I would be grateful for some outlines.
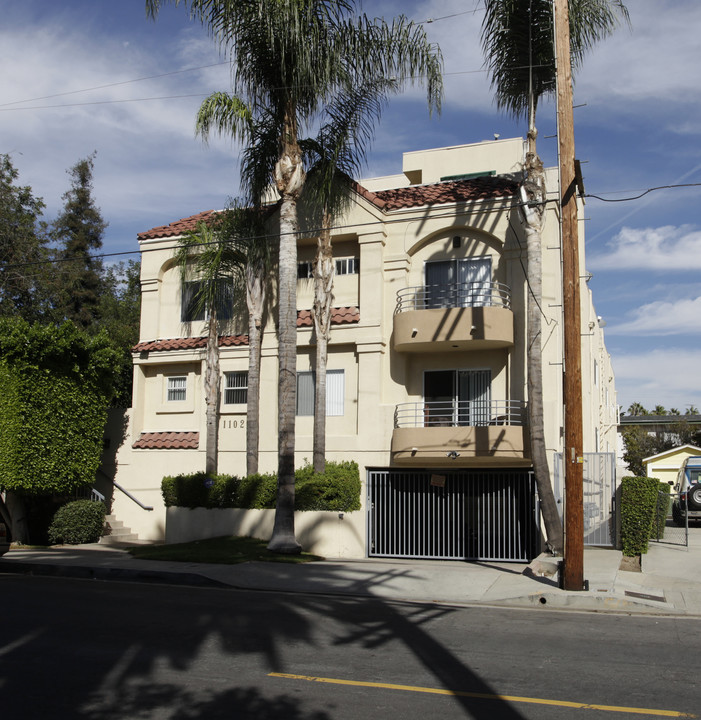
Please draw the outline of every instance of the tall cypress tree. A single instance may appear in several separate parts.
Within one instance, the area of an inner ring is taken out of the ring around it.
[[[57,301],[59,314],[86,329],[99,318],[100,293],[103,271],[102,262],[91,255],[102,247],[102,236],[107,225],[93,199],[93,170],[96,151],[89,156],[77,162],[68,172],[71,177],[71,187],[63,196],[64,210],[53,223],[51,237],[58,245],[59,273],[61,277]]]
[[[48,268],[46,261],[48,257],[47,239],[41,217],[44,206],[42,199],[34,196],[30,186],[17,186],[18,172],[13,165],[9,155],[3,153],[0,157],[0,316],[19,316],[30,322],[43,320],[49,307]]]

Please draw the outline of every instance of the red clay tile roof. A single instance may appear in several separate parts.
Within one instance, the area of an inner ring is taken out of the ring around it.
[[[419,206],[479,200],[513,196],[517,191],[518,185],[514,180],[497,176],[485,176],[476,178],[446,182],[428,185],[419,185],[380,191],[373,193],[366,191],[362,194],[381,208],[388,211]],[[381,206],[371,197],[373,194],[377,200],[382,202]]]
[[[497,176],[485,176],[476,178],[444,182],[428,185],[418,185],[372,192],[354,182],[356,192],[380,209],[385,211],[429,205],[466,201],[470,201],[513,196],[517,191],[518,183],[509,178]],[[137,235],[138,240],[156,239],[179,236],[191,230],[196,230],[199,222],[207,222],[217,211],[209,210],[177,221],[142,232]]]
[[[132,353],[201,349],[206,347],[207,336],[164,339],[141,342],[132,347]],[[348,325],[358,323],[360,319],[359,307],[350,306],[332,308],[331,324],[336,325]],[[249,340],[248,335],[228,335],[219,337],[219,347],[228,347],[248,344]],[[297,320],[297,327],[311,327],[313,323],[310,310],[299,310]]]
[[[333,308],[331,312],[331,324],[336,325],[345,325],[358,323],[360,319],[359,309],[353,305],[348,307],[341,307]],[[313,322],[311,310],[299,310],[297,318],[297,328],[313,326]]]
[[[139,437],[134,443],[132,447],[135,449],[197,449],[199,444],[199,432],[195,431],[186,431],[174,432],[142,432]]]
[[[138,240],[155,239],[177,236],[184,234],[189,231],[195,231],[200,222],[207,222],[216,211],[214,210],[208,210],[192,216],[187,217],[163,226],[156,227],[146,231],[137,234]]]
[[[167,351],[172,350],[182,350],[206,348],[207,336],[201,337],[194,337],[163,339],[141,342],[132,347],[132,352]],[[219,347],[227,347],[248,344],[248,335],[237,335],[233,336],[219,336]]]

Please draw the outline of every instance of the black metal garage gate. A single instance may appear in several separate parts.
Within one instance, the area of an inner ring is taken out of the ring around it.
[[[368,473],[368,549],[371,557],[516,561],[529,561],[540,552],[539,510],[533,475],[528,471],[520,470],[443,472],[439,471],[406,471],[372,468]]]

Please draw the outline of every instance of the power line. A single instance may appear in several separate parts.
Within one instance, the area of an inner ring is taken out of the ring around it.
[[[230,64],[228,61],[201,66],[188,68],[182,70],[174,71],[128,80],[105,84],[88,88],[64,92],[1,104],[0,108],[5,108],[15,105],[60,97],[114,87],[148,80],[161,78],[174,75]]]
[[[605,198],[595,194],[585,193],[583,197],[597,199],[603,202],[626,202],[639,199],[652,192],[657,190],[689,187],[696,187],[701,186],[701,183],[687,183],[683,184],[675,184],[660,186],[649,188],[637,195],[623,198]]]

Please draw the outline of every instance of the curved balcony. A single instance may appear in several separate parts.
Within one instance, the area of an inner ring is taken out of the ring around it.
[[[395,464],[427,467],[502,466],[530,466],[530,456],[527,427],[526,405],[523,401],[503,400],[505,401],[427,402],[403,403],[396,406],[391,448],[393,460]]]
[[[426,352],[445,351],[449,349],[489,349],[513,346],[513,314],[511,308],[511,295],[509,287],[501,283],[489,282],[474,282],[404,288],[397,292],[397,302],[393,322],[393,347],[400,352]]]

